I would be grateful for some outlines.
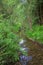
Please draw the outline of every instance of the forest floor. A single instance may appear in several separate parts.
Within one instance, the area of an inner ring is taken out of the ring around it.
[[[32,44],[31,42],[29,43],[30,42],[26,43],[27,47],[31,49],[30,50],[28,54],[29,55],[31,55],[33,57],[31,61],[28,62],[28,65],[43,65],[43,48],[42,48],[37,44]]]
[[[27,65],[43,65],[43,47],[41,48],[42,47],[37,44],[34,44],[28,41],[25,43],[26,47],[28,47],[30,49],[28,53],[29,56],[32,56],[32,60],[27,63]],[[20,64],[19,63],[19,62],[15,65],[22,65]]]
[[[32,60],[27,63],[27,65],[43,65],[43,44],[42,47],[38,44],[36,42],[35,44],[30,41],[27,41],[25,44],[27,48],[29,48],[28,56],[32,56]],[[22,65],[18,62],[15,64],[7,64],[10,65]]]

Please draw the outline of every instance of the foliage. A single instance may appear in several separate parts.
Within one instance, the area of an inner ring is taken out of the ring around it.
[[[5,65],[3,64],[9,61],[10,63],[12,61],[13,62],[18,60],[19,58],[18,54],[18,50],[20,50],[20,48],[18,44],[20,39],[20,38],[18,34],[18,31],[19,33],[20,35],[20,33],[21,32],[21,33],[26,35],[28,37],[38,41],[42,43],[43,43],[43,25],[41,26],[36,24],[36,26],[34,22],[37,22],[39,18],[38,14],[37,16],[37,11],[38,7],[42,2],[42,0],[0,0],[0,65]],[[30,17],[32,25],[32,30],[29,29],[29,25],[30,23],[29,19],[26,18]],[[19,29],[20,31],[20,32],[19,32]],[[23,29],[23,33],[22,31]]]
[[[2,64],[3,65],[4,63],[13,62],[17,61],[19,58],[18,54],[18,50],[20,50],[20,48],[19,44],[18,44],[20,39],[18,35],[19,34],[15,34],[19,31],[19,27],[20,29],[22,25],[25,18],[25,16],[24,12],[25,8],[22,3],[19,3],[19,1],[14,0],[16,1],[12,0],[3,0],[5,1],[2,0],[1,3],[2,3],[1,6],[3,7],[2,10],[1,12],[0,10],[0,64]],[[2,6],[2,4],[3,4],[3,5]]]
[[[28,30],[24,33],[26,34],[28,38],[31,38],[41,43],[42,45],[43,43],[43,26],[35,25],[34,27],[33,25],[33,30],[32,31]]]
[[[7,21],[2,21],[0,24],[0,63],[2,60],[2,63],[6,61],[7,62],[8,62],[7,59],[9,59],[9,62],[13,60],[14,61],[15,61],[19,58],[18,55],[18,51],[20,48],[18,44],[19,40],[18,36],[12,31],[13,27],[13,26],[10,25],[9,21],[5,20]]]

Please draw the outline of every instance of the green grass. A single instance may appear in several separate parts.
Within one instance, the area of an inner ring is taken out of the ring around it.
[[[26,31],[26,35],[30,38],[34,39],[34,40],[38,41],[43,44],[43,26],[39,26],[35,25],[37,26],[33,26],[33,30],[32,31],[28,30]]]

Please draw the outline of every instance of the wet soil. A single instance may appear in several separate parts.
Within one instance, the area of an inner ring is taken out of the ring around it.
[[[33,57],[31,61],[29,61],[27,65],[43,65],[43,48],[41,48],[38,44],[34,44],[30,42],[27,42],[26,45],[29,49],[30,47],[30,52],[29,50],[28,55],[31,55]]]
[[[32,56],[32,60],[27,63],[27,65],[43,65],[43,46],[42,48],[39,44],[35,43],[35,44],[30,41],[27,41],[25,44],[28,49],[29,47],[28,55],[31,56]],[[17,65],[22,65],[19,63],[19,62],[15,64]]]

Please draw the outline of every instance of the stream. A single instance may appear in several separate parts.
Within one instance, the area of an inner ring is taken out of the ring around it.
[[[29,56],[33,57],[32,58],[30,61],[29,60],[27,65],[43,65],[43,50],[38,44],[34,44],[26,40],[22,39],[21,40],[19,43],[19,44],[21,47],[21,51],[25,51],[28,55]]]

